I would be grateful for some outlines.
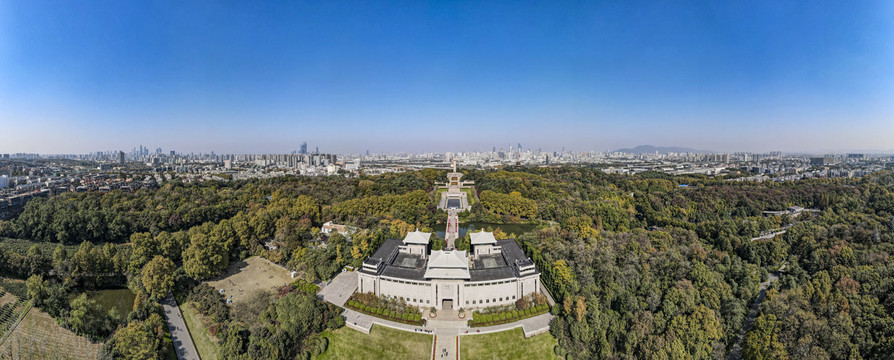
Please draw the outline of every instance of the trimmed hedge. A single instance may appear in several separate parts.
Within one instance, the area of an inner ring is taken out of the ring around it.
[[[513,322],[523,319],[543,314],[549,312],[549,307],[546,305],[541,305],[521,311],[517,310],[513,310],[494,314],[483,314],[476,312],[473,313],[472,319],[468,322],[471,327],[479,327],[496,325]]]
[[[425,321],[420,314],[398,313],[392,310],[368,306],[354,300],[350,300],[346,303],[346,307],[365,314],[382,318],[388,320],[418,326],[423,325]]]

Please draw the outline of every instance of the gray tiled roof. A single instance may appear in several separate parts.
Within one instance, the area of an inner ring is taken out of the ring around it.
[[[394,239],[388,239],[366,262],[381,260],[391,262],[385,264],[379,275],[410,280],[425,280],[424,276],[428,262],[417,255],[400,254],[392,259],[392,254],[397,251],[397,247],[402,244],[402,240]],[[518,276],[513,266],[516,260],[523,264],[532,263],[519,246],[513,239],[498,240],[496,246],[502,247],[502,255],[496,255],[501,258],[495,258],[497,267],[485,268],[477,260],[474,268],[469,270],[472,282],[514,278]],[[404,260],[418,256],[415,267],[406,267],[398,265],[412,263]],[[367,270],[361,268],[361,272],[373,274]]]

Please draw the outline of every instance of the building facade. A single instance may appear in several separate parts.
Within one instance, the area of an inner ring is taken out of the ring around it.
[[[408,234],[403,240],[389,239],[368,259],[364,262],[358,277],[358,292],[371,293],[388,298],[399,298],[414,306],[457,309],[464,308],[469,309],[512,304],[520,298],[540,291],[540,275],[531,259],[527,258],[514,239],[496,240],[491,233],[484,232],[472,234],[472,254],[459,250],[429,251],[430,233],[415,231]]]

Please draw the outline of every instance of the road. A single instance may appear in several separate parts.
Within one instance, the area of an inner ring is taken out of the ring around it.
[[[780,229],[777,230],[769,233],[763,234],[757,237],[749,239],[751,240],[749,241],[768,240],[772,239],[779,235],[785,234],[787,230],[787,229],[791,228],[794,224],[789,224]]]
[[[737,340],[727,358],[729,360],[738,360],[742,359],[741,350],[742,352],[741,344],[744,338],[745,333],[751,328],[758,313],[759,306],[766,296],[766,289],[773,283],[779,279],[779,274],[784,271],[787,264],[787,262],[783,262],[777,272],[770,273],[767,281],[760,283],[759,289],[760,291],[758,296],[755,302],[752,306],[745,320],[738,336]]]
[[[200,360],[200,358],[181,313],[178,305],[171,295],[162,301],[163,309],[177,357],[179,360]]]

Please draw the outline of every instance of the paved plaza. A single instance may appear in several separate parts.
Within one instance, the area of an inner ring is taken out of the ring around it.
[[[321,289],[318,295],[320,296],[322,300],[332,303],[340,307],[344,307],[344,305],[357,288],[358,280],[358,275],[356,271],[345,271],[347,272],[340,273]]]

